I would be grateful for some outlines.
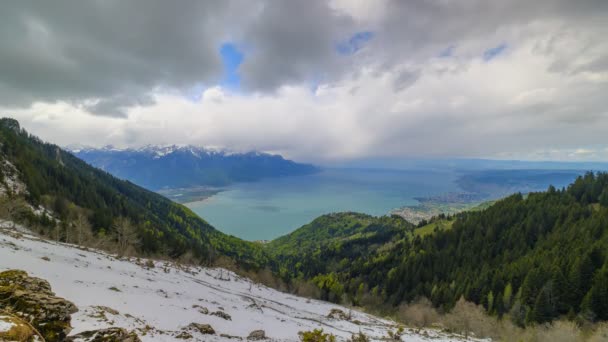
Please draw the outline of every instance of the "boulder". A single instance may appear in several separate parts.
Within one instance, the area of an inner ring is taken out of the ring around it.
[[[197,331],[202,334],[215,334],[215,330],[208,324],[192,323],[188,326],[188,330],[189,329]]]
[[[231,320],[231,316],[228,314],[222,311],[217,311],[213,312],[209,315],[213,315],[222,318],[226,320]]]
[[[247,340],[263,340],[267,339],[266,335],[264,330],[254,330],[248,335]]]
[[[50,284],[45,280],[38,278],[28,276],[26,272],[18,270],[8,270],[0,273],[0,309],[19,317],[29,322],[37,329],[47,342],[63,341],[71,330],[71,314],[77,311],[77,307],[72,303],[62,298],[56,296],[51,290]]]
[[[135,332],[129,332],[122,328],[112,327],[114,328],[110,328],[83,332],[69,337],[64,341],[69,342],[141,342],[141,341]]]
[[[327,316],[327,317],[331,319],[348,320],[350,319],[349,315],[348,315],[343,311],[339,309],[335,308],[332,308]]]

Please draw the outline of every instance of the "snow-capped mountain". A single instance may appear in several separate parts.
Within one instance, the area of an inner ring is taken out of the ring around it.
[[[207,148],[188,145],[149,145],[138,148],[131,148],[121,149],[110,145],[100,148],[95,148],[76,146],[69,146],[68,150],[91,165],[102,169],[116,176],[153,190],[164,188],[175,188],[197,186],[223,186],[234,182],[253,181],[269,177],[310,174],[316,172],[317,168],[309,164],[301,164],[285,159],[281,156],[260,152],[238,153],[222,149]]]

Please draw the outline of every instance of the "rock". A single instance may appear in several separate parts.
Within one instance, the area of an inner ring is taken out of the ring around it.
[[[185,331],[182,332],[175,336],[178,339],[182,339],[186,340],[194,338],[193,337],[191,334]]]
[[[348,320],[351,318],[345,312],[339,309],[335,308],[332,308],[327,316],[327,317],[333,319]]]
[[[202,334],[215,334],[215,330],[208,324],[192,323],[187,327],[190,329],[195,330],[201,333]]]
[[[126,329],[113,327],[114,328],[110,328],[90,331],[86,331],[69,337],[64,341],[68,342],[141,342],[141,341],[135,332],[128,332]]]
[[[0,341],[29,341],[34,340],[37,336],[33,329],[26,322],[21,319],[17,317],[6,315],[0,314]]]
[[[222,311],[216,311],[214,312],[213,312],[209,315],[213,315],[222,318],[226,320],[230,320],[231,322],[231,316],[228,314]]]
[[[221,337],[228,339],[243,340],[243,338],[239,336],[237,336],[226,334],[220,334],[220,338]]]
[[[63,341],[67,335],[71,330],[71,314],[77,311],[76,305],[62,298],[56,296],[51,290],[50,284],[45,280],[38,278],[28,276],[26,272],[18,270],[8,270],[0,273],[0,308],[8,312],[24,319],[30,322],[37,329],[47,342],[59,341]]]
[[[254,330],[248,335],[247,340],[263,340],[267,339],[266,335],[264,330]]]
[[[198,309],[198,312],[205,315],[209,314],[209,312],[208,308],[207,308],[196,304],[191,307]]]

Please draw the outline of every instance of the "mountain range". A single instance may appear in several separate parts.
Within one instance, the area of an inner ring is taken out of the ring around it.
[[[223,150],[218,150],[188,145],[179,145],[161,146],[149,145],[141,148],[133,148],[121,149],[110,146],[99,148],[83,147],[72,147],[67,149],[73,154],[91,165],[108,172],[119,178],[125,179],[151,190],[158,190],[164,188],[180,188],[202,186],[225,186],[235,182],[245,182],[254,181],[264,178],[311,174],[317,172],[318,168],[309,164],[303,164],[288,160],[279,155],[260,152],[237,153]]]

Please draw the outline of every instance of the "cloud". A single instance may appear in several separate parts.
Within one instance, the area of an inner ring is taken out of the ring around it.
[[[44,138],[65,145],[84,141],[89,144],[141,145],[149,143],[186,143],[280,152],[298,159],[318,161],[372,157],[441,156],[483,157],[535,155],[561,159],[606,158],[605,132],[608,125],[605,95],[608,90],[608,28],[605,24],[608,2],[600,0],[479,1],[377,1],[288,1],[278,2],[235,0],[209,3],[187,1],[177,4],[159,1],[56,2],[51,5],[27,0],[5,6],[0,16],[0,112],[20,119],[25,127]]]
[[[0,91],[0,101],[4,104],[28,105],[35,101],[65,101],[80,103],[86,100],[99,100],[99,104],[89,108],[94,115],[124,116],[124,108],[143,103],[147,93],[157,88],[182,90],[200,82],[216,80],[220,76],[221,63],[217,49],[225,32],[213,22],[232,16],[224,2],[183,1],[180,7],[164,1],[59,1],[51,3],[26,0],[5,5],[0,13]]]

